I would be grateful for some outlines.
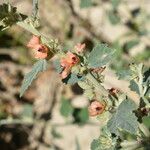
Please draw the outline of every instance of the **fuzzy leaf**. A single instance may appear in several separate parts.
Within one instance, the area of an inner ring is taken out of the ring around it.
[[[134,80],[131,80],[130,83],[129,87],[131,90],[132,91],[133,91],[140,95],[139,88],[137,84]]]
[[[101,67],[105,65],[111,60],[112,60],[113,55],[114,57],[115,50],[112,49],[106,46],[108,45],[105,44],[99,44],[95,46],[89,56],[88,61],[88,65],[90,68],[94,68]]]
[[[21,97],[31,84],[33,80],[37,77],[38,73],[43,71],[47,69],[46,68],[47,63],[45,59],[40,59],[42,60],[37,61],[34,65],[32,70],[30,72],[25,75],[21,88],[20,93],[20,97]]]
[[[112,137],[111,134],[105,126],[104,128],[102,128],[101,134],[99,138],[98,139],[94,139],[91,144],[91,150],[116,150],[115,146],[116,148],[116,138]]]
[[[116,72],[116,76],[117,75],[119,80],[124,79],[128,80],[129,79],[130,81],[130,77],[131,79],[132,74],[131,70],[118,70],[120,71]]]
[[[136,116],[134,115],[132,111],[135,109],[136,109],[135,103],[131,100],[126,99],[126,100],[123,101],[119,106],[115,114],[113,114],[112,118],[109,120],[107,126],[111,133],[113,133],[117,135],[119,135],[119,130],[124,130],[132,134],[136,134],[138,129],[138,124]]]

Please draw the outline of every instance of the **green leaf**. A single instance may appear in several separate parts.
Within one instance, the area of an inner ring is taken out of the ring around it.
[[[147,116],[143,117],[142,121],[147,128],[150,128],[150,116]]]
[[[88,111],[87,107],[83,108],[75,108],[73,112],[74,122],[75,123],[81,125],[85,124],[89,119]]]
[[[105,44],[99,44],[95,46],[90,54],[88,58],[88,66],[91,68],[101,67],[105,65],[111,60],[112,60],[113,56],[114,56],[115,50],[112,49],[106,46],[108,45]]]
[[[62,83],[70,84],[71,84],[71,85],[76,83],[81,80],[83,80],[83,77],[81,76],[79,76],[73,73],[71,73],[68,77],[62,80],[64,82]]]
[[[85,8],[93,6],[92,5],[92,1],[90,0],[80,0],[80,8]]]
[[[105,126],[104,128],[102,128],[100,137],[98,139],[94,139],[91,144],[91,150],[116,150],[115,146],[116,148],[116,141],[117,139],[112,137],[111,134]]]
[[[132,40],[126,43],[125,42],[124,48],[126,52],[128,50],[139,44],[140,41],[136,39],[134,40]]]
[[[117,13],[116,13],[112,10],[111,9],[108,13],[109,20],[112,25],[115,25],[119,23],[120,22],[120,18]]]
[[[69,117],[73,112],[73,108],[71,104],[70,100],[64,99],[63,97],[61,106],[60,111],[61,115],[65,117]]]
[[[123,79],[130,80],[131,76],[132,76],[132,72],[129,70],[118,70],[120,71],[116,72],[116,76],[117,75],[119,80]]]
[[[138,124],[137,119],[133,112],[132,111],[137,108],[136,107],[135,103],[131,100],[129,100],[127,99],[123,101],[119,106],[115,114],[113,114],[112,118],[109,120],[107,126],[111,133],[113,133],[117,135],[119,135],[119,132],[120,130],[124,130],[132,134],[136,134],[138,129]]]
[[[20,97],[21,97],[31,84],[33,80],[37,77],[38,73],[43,71],[47,69],[46,68],[47,63],[45,59],[42,59],[38,61],[34,64],[32,71],[31,71],[25,75],[21,88],[20,93]]]
[[[99,139],[94,139],[91,144],[91,150],[103,150],[101,148],[101,144]]]
[[[121,0],[111,0],[112,5],[114,9],[118,9],[117,8],[121,2]]]
[[[89,119],[88,110],[87,108],[82,108],[79,114],[79,117],[82,123],[86,123],[88,120]]]
[[[129,89],[130,87],[131,91],[133,91],[140,95],[139,88],[136,82],[132,79],[130,82]]]

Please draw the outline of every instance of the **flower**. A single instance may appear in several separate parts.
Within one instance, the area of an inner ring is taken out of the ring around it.
[[[70,73],[73,66],[77,64],[79,61],[79,60],[78,56],[70,52],[67,52],[66,57],[62,58],[60,61],[62,68],[63,66],[63,72],[62,70],[61,75],[62,79],[66,78]]]
[[[33,35],[33,36],[27,45],[28,48],[30,48],[34,50],[33,53],[34,51],[34,57],[38,59],[43,59],[47,57],[48,55],[48,47],[41,43],[40,37],[35,35]]]
[[[88,111],[90,116],[96,116],[103,113],[104,110],[106,106],[105,104],[100,102],[96,100],[93,100],[90,104],[89,108],[88,106]]]
[[[75,47],[75,49],[78,53],[82,53],[85,48],[86,44],[85,46],[85,43],[81,44],[82,43],[77,43],[79,44],[75,45],[74,49]]]

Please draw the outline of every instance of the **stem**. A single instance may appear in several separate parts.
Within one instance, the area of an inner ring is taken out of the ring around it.
[[[137,82],[138,84],[140,96],[142,98],[146,105],[150,104],[149,103],[149,102],[144,96],[143,85],[142,87],[143,81],[143,75],[142,74],[143,64],[140,64],[138,68],[137,67],[138,73],[139,81]]]
[[[19,22],[16,24],[28,31],[35,35],[40,36],[41,35],[40,32],[30,25],[26,24],[28,23],[23,22]]]
[[[86,75],[86,77],[95,87],[99,92],[105,96],[108,96],[109,93],[108,92],[96,79],[90,72]]]

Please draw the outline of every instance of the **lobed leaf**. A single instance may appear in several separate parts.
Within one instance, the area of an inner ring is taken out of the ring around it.
[[[135,103],[131,100],[127,99],[123,101],[119,106],[115,114],[113,114],[112,118],[108,121],[107,126],[111,133],[113,133],[117,135],[119,135],[119,131],[122,130],[124,130],[132,134],[136,134],[138,129],[138,122],[136,117],[132,111],[136,108]]]
[[[99,44],[95,46],[90,54],[88,58],[88,64],[89,68],[94,68],[101,67],[105,65],[112,60],[113,56],[114,56],[115,50],[112,49],[106,46],[108,45],[105,44]]]
[[[20,93],[20,97],[21,97],[31,84],[33,80],[37,77],[38,73],[43,71],[47,69],[46,68],[47,63],[45,59],[40,59],[42,60],[37,61],[34,65],[32,70],[30,72],[25,75],[21,88]]]
[[[140,95],[139,87],[138,86],[136,82],[132,79],[130,82],[129,89],[130,87],[131,91],[133,91]]]

